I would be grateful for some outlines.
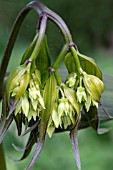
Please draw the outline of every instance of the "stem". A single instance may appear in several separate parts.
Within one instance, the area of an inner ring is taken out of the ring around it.
[[[68,44],[65,44],[62,49],[55,62],[53,65],[53,66],[54,69],[58,69],[59,66],[67,53],[67,52],[69,48]]]
[[[6,166],[5,159],[4,155],[3,148],[2,144],[0,144],[0,169],[2,170],[6,170]]]
[[[80,72],[81,68],[79,59],[76,51],[74,47],[72,46],[70,47],[71,51],[73,57],[78,71]]]
[[[55,76],[57,80],[58,85],[59,85],[63,82],[62,81],[60,77],[60,75],[58,71],[58,68],[65,56],[67,52],[69,47],[68,44],[65,44],[62,49],[55,62],[56,63],[54,63],[52,68],[55,69]]]
[[[4,54],[1,64],[0,69],[0,100],[2,99],[3,93],[3,89],[2,91],[3,85],[3,83],[7,68],[10,58],[12,50],[14,46],[18,33],[24,19],[30,10],[33,9],[40,15],[44,15],[44,14],[57,25],[60,29],[67,44],[73,43],[72,42],[72,38],[69,30],[67,26],[60,16],[59,16],[55,13],[47,8],[44,4],[39,1],[34,1],[30,3],[19,13],[19,14],[16,20],[12,29],[12,31],[5,51]],[[42,34],[43,36],[43,33]]]
[[[72,39],[71,34],[67,26],[60,16],[58,15],[54,12],[48,9],[47,8],[48,19],[49,17],[51,21],[52,20],[60,29],[64,38],[64,40],[67,41],[65,42],[69,44],[73,42]]]
[[[54,22],[60,29],[66,42],[66,43],[70,44],[72,42],[72,38],[69,30],[67,26],[63,20],[59,15],[52,11],[48,8],[47,7],[47,6],[43,4],[43,3],[38,0],[39,1],[35,1],[28,5],[34,8],[39,14],[45,13],[48,17],[48,18]]]
[[[58,84],[60,86],[62,82],[60,75],[58,71],[58,68],[55,72],[55,76]]]
[[[38,39],[32,54],[30,58],[32,59],[30,60],[35,60],[40,51],[44,37],[47,23],[47,16],[45,15],[43,15],[43,18],[42,18],[39,32]]]
[[[4,54],[0,67],[0,101],[2,98],[2,90],[3,82],[6,72],[7,67],[9,62],[11,53],[17,37],[18,33],[24,19],[30,10],[32,8],[28,7],[25,7],[20,13],[17,18],[12,29],[12,31],[10,37],[8,41],[7,46],[5,50]]]

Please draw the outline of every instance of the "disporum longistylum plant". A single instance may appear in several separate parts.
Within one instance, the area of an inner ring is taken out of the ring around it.
[[[0,128],[0,141],[1,143],[9,127],[13,120],[15,120],[16,125],[19,137],[29,133],[29,138],[21,160],[25,159],[29,154],[34,144],[37,143],[37,145],[31,160],[26,169],[30,170],[36,161],[36,160],[42,149],[45,140],[46,132],[51,138],[54,132],[55,133],[66,131],[70,131],[70,137],[76,160],[78,169],[81,170],[80,159],[78,149],[77,133],[79,129],[84,127],[91,126],[99,132],[98,108],[101,95],[104,90],[104,85],[102,81],[102,76],[101,72],[93,59],[90,58],[79,53],[79,52],[75,44],[73,43],[71,35],[68,28],[62,19],[55,13],[47,8],[44,4],[39,1],[33,1],[26,6],[20,13],[16,20],[3,58],[0,70],[1,75],[0,80],[0,85],[2,105],[2,110]],[[26,50],[22,57],[20,65],[13,70],[8,77],[6,81],[5,75],[8,63],[12,49],[14,44],[20,27],[24,19],[24,18],[31,9],[35,10],[39,14],[38,23],[36,34],[33,40]],[[46,28],[48,19],[55,23],[59,28],[64,38],[65,43],[61,51],[58,55],[53,64],[51,61],[52,57],[50,54],[48,44],[47,45]],[[68,71],[68,75],[65,81],[63,82],[58,70],[60,65],[63,60],[65,64]],[[25,126],[26,131],[22,135],[22,127]],[[4,81],[5,77],[5,89],[3,92]],[[92,123],[92,119],[94,120]]]

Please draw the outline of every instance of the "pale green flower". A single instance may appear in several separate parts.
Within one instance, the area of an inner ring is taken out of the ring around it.
[[[34,109],[35,111],[38,104],[40,105],[45,109],[44,101],[42,95],[41,96],[40,85],[37,80],[36,82],[36,78],[35,80],[34,76],[35,78],[34,74],[34,72],[32,76],[34,79],[32,79],[30,80],[30,84],[28,89],[29,93],[29,97],[32,103]]]
[[[68,87],[66,88],[66,92],[65,92],[64,91],[60,86],[59,88],[56,89],[59,91],[59,96],[57,100],[54,104],[51,114],[50,118],[49,119],[47,130],[48,135],[51,137],[56,128],[60,127],[62,129],[67,129],[68,126],[73,125],[76,123],[76,111],[75,107],[79,107],[76,104],[75,98],[74,94],[76,93],[71,93],[72,91],[71,92],[67,93],[67,89],[68,88],[68,90],[71,90]],[[66,98],[67,95],[69,98],[68,100],[67,96]],[[65,97],[65,93],[67,94],[66,95]],[[75,91],[73,90],[73,92]]]
[[[77,81],[77,74],[76,73],[73,73],[69,74],[66,81],[66,85],[71,88],[75,88],[74,87]]]
[[[90,94],[87,93],[87,99],[85,103],[85,107],[87,112],[88,112],[91,105],[91,98]]]
[[[28,86],[26,89],[26,91],[24,93],[19,99],[16,104],[15,111],[14,109],[14,114],[17,115],[19,113],[23,113],[28,120],[28,122],[33,118],[35,121],[37,116],[40,117],[41,109],[41,108],[45,109],[45,106],[44,101],[42,96],[42,92],[40,88],[41,84],[41,79],[40,74],[38,70],[34,70],[36,71],[30,75],[30,78]],[[17,87],[16,85],[14,89],[13,88],[12,94],[11,94],[13,98],[16,96],[20,87],[19,88],[19,83],[17,83]]]
[[[60,124],[60,117],[58,113],[58,106],[56,102],[52,111],[52,115],[51,116],[54,124],[56,128],[58,128]]]
[[[87,113],[89,110],[91,105],[92,106],[96,106],[97,109],[98,107],[98,101],[94,100],[91,96],[91,95],[87,93],[87,100],[85,102],[85,106]]]
[[[76,92],[78,102],[81,103],[82,101],[86,101],[87,99],[85,89],[84,87],[78,87],[77,90],[77,94]]]

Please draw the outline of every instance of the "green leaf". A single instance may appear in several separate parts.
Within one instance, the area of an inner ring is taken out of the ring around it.
[[[20,114],[16,114],[18,115],[14,116],[14,118],[18,132],[18,136],[20,136],[22,131],[22,126],[23,114],[22,113]]]
[[[46,109],[42,109],[41,118],[40,127],[39,125],[39,130],[40,138],[42,138],[43,140],[45,133],[46,135],[46,131],[49,119],[51,115],[54,105],[55,99],[56,101],[57,93],[57,83],[54,75],[52,73],[46,83],[44,90],[44,95],[43,95],[45,106]]]
[[[13,116],[11,114],[7,120],[6,118],[6,120],[3,127],[1,132],[0,133],[0,143],[2,143],[2,141],[5,135],[6,134],[9,127],[13,120]]]
[[[35,142],[34,137],[34,132],[31,132],[27,143],[25,149],[24,149],[17,147],[14,145],[12,146],[18,151],[24,151],[24,152],[21,158],[20,159],[16,159],[12,158],[11,159],[15,161],[21,161],[25,159],[30,153],[33,146]]]
[[[109,75],[103,75],[103,80],[105,87],[105,89],[101,97],[100,103],[101,101],[101,107],[99,107],[99,115],[100,119],[106,121],[104,120],[109,120],[113,119],[113,76]]]
[[[44,38],[41,48],[41,49],[36,59],[36,63],[37,69],[39,69],[42,74],[44,72],[47,71],[51,64],[51,58],[48,46],[47,42],[47,38],[45,34]]]
[[[27,170],[31,170],[31,169],[35,163],[37,158],[39,155],[43,147],[44,143],[44,141],[40,141],[40,139],[37,139],[37,145],[31,160],[30,161],[26,169]]]
[[[89,126],[93,127],[96,131],[98,131],[99,123],[98,109],[94,106],[91,106],[89,111],[87,112],[85,112],[85,116],[89,124]]]
[[[87,74],[91,74],[96,76],[101,79],[102,79],[102,74],[100,70],[94,60],[91,58],[81,54],[78,52],[77,52],[80,62],[81,67]],[[72,54],[69,52],[65,57],[65,63],[69,73],[73,72],[77,72],[76,65],[73,58]]]
[[[0,169],[2,170],[6,170],[6,164],[5,160],[4,151],[2,144],[0,144]]]
[[[38,68],[41,73],[41,77],[42,87],[44,86],[49,76],[48,69],[51,65],[51,58],[47,42],[46,34],[44,37],[44,38],[41,49],[36,59],[36,62],[37,70]]]
[[[34,39],[30,45],[28,47],[23,55],[22,59],[21,60],[21,64],[24,64],[27,59],[29,59],[33,51],[36,44],[37,38],[38,38],[38,34],[37,33]]]
[[[74,129],[70,131],[70,138],[72,146],[74,153],[75,158],[78,170],[81,170],[81,164],[79,151],[78,142],[78,137],[77,136],[80,124],[81,118],[81,116],[80,116],[77,123],[75,128]]]

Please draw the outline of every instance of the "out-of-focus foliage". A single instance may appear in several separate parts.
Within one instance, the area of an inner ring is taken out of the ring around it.
[[[85,0],[61,0],[63,1],[54,0],[54,4],[52,0],[43,0],[44,3],[49,7],[61,15],[64,19],[68,25],[74,38],[74,40],[79,47],[82,51],[87,51],[92,48],[103,46],[107,48],[107,47],[111,47],[113,44],[113,14],[112,10],[113,2],[112,0],[91,0],[93,1]],[[30,2],[30,0],[26,0],[22,1],[18,0],[6,0],[4,1],[0,1],[0,23],[1,30],[4,29],[5,33],[4,33],[7,38],[9,33],[12,25],[17,15],[20,10],[26,3]],[[23,29],[22,30],[21,38],[27,39],[31,38],[34,34],[35,26],[36,21],[36,17],[35,13],[32,13],[32,16],[30,13],[25,22],[24,24],[25,28]],[[51,37],[51,41],[48,43],[54,42],[54,38],[56,42],[56,40],[58,36],[56,35],[60,33],[55,29],[51,29],[51,27],[53,28],[53,24],[50,24],[48,29],[51,30],[49,33]],[[58,44],[55,44],[55,52],[58,48]],[[4,36],[2,35],[0,30],[0,39]],[[61,43],[62,41],[57,40],[58,43]],[[0,50],[1,48],[1,43],[0,41]]]

